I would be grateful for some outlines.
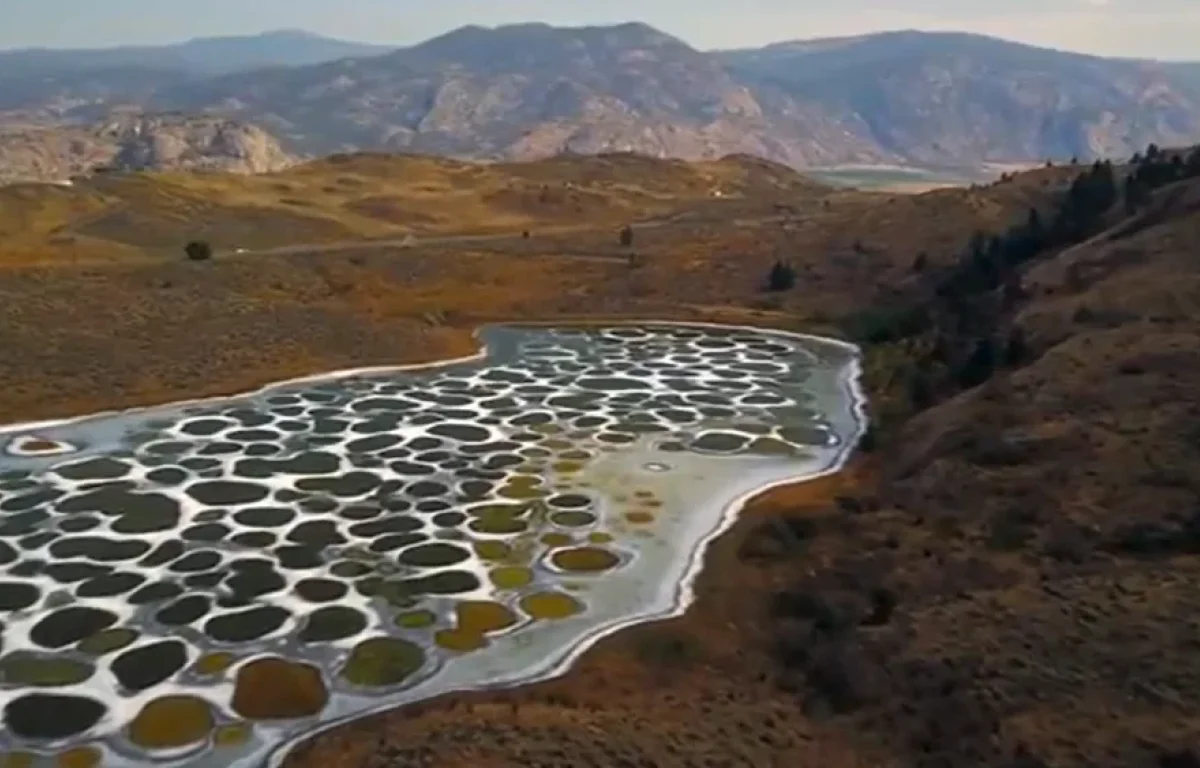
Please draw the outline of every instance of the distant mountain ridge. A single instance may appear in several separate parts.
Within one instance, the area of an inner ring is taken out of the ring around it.
[[[390,51],[394,47],[339,40],[300,30],[278,30],[254,35],[199,38],[173,44],[84,49],[59,49],[35,48],[0,50],[0,73],[9,76],[15,73],[40,71],[58,73],[81,69],[134,68],[160,69],[201,76],[222,74],[271,66],[303,66],[346,57],[378,55]]]
[[[519,159],[566,153],[633,151],[656,156],[707,158],[742,152],[797,167],[878,164],[959,167],[1131,154],[1152,142],[1175,146],[1200,141],[1200,64],[1113,59],[1056,51],[965,33],[892,32],[835,39],[784,42],[750,50],[702,51],[643,23],[565,29],[542,24],[461,28],[409,47],[366,46],[295,32],[192,41],[174,46],[86,51],[0,51],[0,123],[19,121],[53,124],[95,122],[117,108],[213,115],[259,126],[277,137],[288,154],[309,155],[358,150],[412,151],[484,159]]]

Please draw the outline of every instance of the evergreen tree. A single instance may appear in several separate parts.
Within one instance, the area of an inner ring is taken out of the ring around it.
[[[1191,177],[1200,176],[1200,147],[1196,147],[1189,155],[1186,165],[1186,174]]]
[[[796,285],[796,277],[795,270],[790,266],[781,261],[777,261],[772,267],[768,275],[767,284],[767,290],[773,292],[783,292],[791,290]]]
[[[1025,226],[1025,231],[1031,238],[1038,239],[1044,235],[1044,227],[1041,215],[1036,208],[1031,207],[1027,215]]]
[[[1010,367],[1020,365],[1028,359],[1030,352],[1025,331],[1019,326],[1014,326],[1009,333],[1005,348],[1005,365]]]
[[[1025,298],[1025,292],[1020,273],[1014,271],[1009,273],[1006,277],[1003,288],[1002,300],[1002,304],[1005,309],[1011,309],[1017,305],[1021,300]]]
[[[1131,174],[1125,178],[1123,196],[1126,213],[1131,215],[1137,212],[1148,202],[1150,195],[1147,185],[1134,174]]]
[[[934,393],[931,378],[927,372],[919,368],[913,371],[908,380],[908,397],[910,404],[914,411],[923,411],[934,404]]]
[[[1090,201],[1093,213],[1099,215],[1108,211],[1117,200],[1117,190],[1114,171],[1110,161],[1103,161],[1096,164],[1093,168],[1090,180]]]
[[[992,339],[988,337],[984,337],[977,340],[969,356],[959,368],[956,374],[957,381],[962,389],[969,389],[981,385],[991,378],[996,368],[997,357],[995,345]]]
[[[184,246],[185,253],[190,260],[195,261],[205,261],[211,259],[213,254],[213,250],[210,244],[205,241],[198,240],[189,242]]]
[[[619,237],[619,243],[624,248],[628,248],[632,246],[634,241],[634,234],[631,226],[627,225],[620,230]]]

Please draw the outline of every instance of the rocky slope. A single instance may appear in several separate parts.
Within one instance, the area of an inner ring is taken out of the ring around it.
[[[729,73],[717,59],[644,25],[632,24],[609,28],[556,29],[543,25],[524,25],[491,30],[469,27],[382,57],[344,60],[311,67],[229,76],[169,90],[159,95],[163,106],[182,110],[220,109],[271,127],[292,144],[310,152],[369,147],[492,158],[521,159],[565,152],[633,151],[653,155],[694,159],[740,152],[757,154],[794,165],[811,165],[850,159],[866,162],[889,158],[868,140],[846,133],[845,127],[816,104],[799,106],[780,93],[771,103]]]
[[[944,33],[897,32],[856,38],[779,44],[762,49],[726,53],[723,58],[735,72],[754,81],[772,83],[797,99],[816,101],[842,115],[861,119],[874,143],[919,164],[936,164],[950,158],[1001,162],[1049,157],[1125,157],[1153,142],[1172,145],[1186,144],[1200,137],[1200,84],[1190,66],[1099,58],[1020,45],[976,35]]]
[[[18,126],[0,127],[0,182],[66,180],[72,176],[102,169],[126,171],[157,170],[206,170],[242,173],[260,173],[283,169],[294,163],[296,159],[284,151],[273,137],[257,127],[220,118],[130,114],[85,126]]]
[[[527,24],[488,29],[468,26],[418,45],[383,54],[211,76],[212,69],[175,63],[184,53],[95,60],[53,51],[19,58],[0,75],[0,109],[27,119],[91,122],[118,104],[221,115],[256,124],[278,136],[289,151],[316,154],[355,149],[405,150],[477,158],[523,159],[559,153],[627,151],[692,159],[747,152],[798,167],[856,164],[910,164],[974,169],[986,163],[1029,163],[1054,158],[1130,155],[1150,143],[1179,144],[1200,139],[1200,82],[1195,65],[1105,59],[1036,48],[972,35],[905,32],[782,44],[749,51],[703,52],[641,23],[576,29]],[[229,67],[270,60],[269,37],[255,58],[252,39],[242,42]]]

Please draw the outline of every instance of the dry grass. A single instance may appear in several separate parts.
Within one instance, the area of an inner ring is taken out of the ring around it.
[[[825,190],[785,170],[736,159],[699,164],[617,155],[596,159],[561,158],[520,165],[481,164],[414,156],[358,155],[333,157],[272,174],[254,176],[186,173],[128,174],[96,177],[70,188],[36,183],[0,188],[0,240],[6,247],[0,263],[6,265],[172,255],[189,239],[209,239],[217,249],[261,249],[279,246],[419,236],[570,231],[586,226],[616,228],[627,222],[664,216],[711,198],[716,189],[732,200],[768,194],[816,196]]]

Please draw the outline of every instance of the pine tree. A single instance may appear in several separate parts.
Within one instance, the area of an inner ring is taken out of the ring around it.
[[[192,241],[187,243],[184,249],[189,260],[196,261],[205,261],[211,259],[213,254],[213,250],[210,244],[206,241]]]
[[[1186,174],[1190,177],[1200,176],[1200,147],[1196,147],[1189,155],[1186,165]]]
[[[1019,326],[1014,326],[1010,331],[1006,344],[1004,364],[1010,367],[1020,365],[1028,359],[1030,352],[1025,331]]]
[[[1149,191],[1146,184],[1138,178],[1136,173],[1126,177],[1124,184],[1123,196],[1126,213],[1131,215],[1140,210],[1149,200]]]
[[[791,290],[796,285],[796,277],[795,270],[790,266],[781,261],[777,261],[772,267],[768,275],[767,284],[767,290],[773,292],[783,292]]]
[[[1095,164],[1092,171],[1090,182],[1090,192],[1092,212],[1097,215],[1107,212],[1117,200],[1117,191],[1114,171],[1110,161],[1103,161]]]
[[[964,389],[969,389],[980,385],[989,380],[995,371],[997,355],[994,342],[988,337],[984,337],[977,340],[971,353],[966,360],[958,370],[956,377],[960,386]]]
[[[918,368],[912,372],[908,380],[908,397],[911,407],[916,411],[922,411],[933,405],[934,397],[932,382],[929,375],[923,370]]]

